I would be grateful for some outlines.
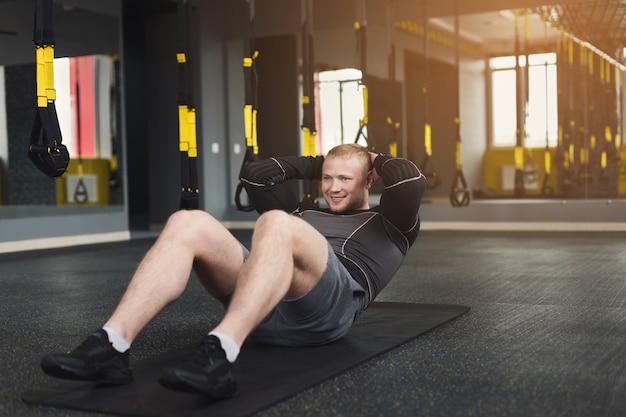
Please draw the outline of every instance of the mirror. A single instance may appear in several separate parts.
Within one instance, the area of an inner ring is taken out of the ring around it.
[[[53,5],[54,50],[54,87],[56,91],[55,105],[64,145],[68,148],[71,160],[66,173],[56,180],[45,176],[28,158],[28,147],[37,107],[35,49],[32,43],[33,31],[34,2],[12,1],[0,3],[0,47],[3,51],[0,61],[0,214],[16,207],[25,208],[42,206],[60,208],[75,206],[104,206],[124,204],[118,159],[120,148],[119,100],[120,94],[119,59],[120,1],[106,2],[64,0]]]

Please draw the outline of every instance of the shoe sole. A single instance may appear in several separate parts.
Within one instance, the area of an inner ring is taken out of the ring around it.
[[[181,378],[181,376],[171,373],[167,373],[161,377],[159,381],[161,385],[169,389],[182,392],[202,395],[211,399],[220,399],[233,397],[237,392],[237,384],[232,374],[219,378],[217,386],[209,386]]]
[[[40,365],[45,374],[58,378],[70,380],[97,382],[105,384],[118,385],[128,384],[133,380],[132,371],[129,369],[99,369],[92,372],[69,367],[63,364],[57,362],[52,358],[43,358]]]

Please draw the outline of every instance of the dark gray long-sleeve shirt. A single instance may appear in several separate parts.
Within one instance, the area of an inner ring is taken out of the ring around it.
[[[420,222],[418,212],[425,185],[425,177],[413,163],[405,159],[379,155],[374,162],[374,166],[385,188],[380,198],[380,204],[369,209],[335,214],[325,209],[301,206],[296,198],[286,185],[286,181],[295,179],[310,180],[321,180],[323,157],[277,157],[252,162],[245,167],[241,179],[254,206],[260,213],[273,209],[281,209],[299,216],[319,231],[330,243],[335,253],[354,279],[367,291],[366,304],[370,303],[387,284],[401,265],[408,250],[418,235]]]

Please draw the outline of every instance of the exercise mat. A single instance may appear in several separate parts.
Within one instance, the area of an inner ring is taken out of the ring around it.
[[[270,346],[250,343],[244,345],[234,368],[239,389],[236,397],[212,402],[197,395],[174,392],[163,387],[157,382],[162,368],[177,363],[193,351],[194,347],[166,353],[153,358],[132,364],[135,378],[133,383],[121,386],[101,386],[92,383],[57,380],[51,380],[49,387],[32,390],[23,394],[22,398],[25,403],[118,415],[141,416],[247,416],[272,405],[341,373],[464,314],[470,308],[465,306],[375,302],[361,315],[347,336],[341,340],[328,345],[306,348],[293,348]]]

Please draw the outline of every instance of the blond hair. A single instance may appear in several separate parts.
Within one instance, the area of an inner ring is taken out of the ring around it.
[[[371,168],[371,161],[370,154],[367,148],[357,144],[351,143],[344,143],[336,146],[329,150],[326,156],[329,157],[335,157],[350,158],[354,157],[360,160],[364,168],[364,175],[367,175],[367,173]]]

